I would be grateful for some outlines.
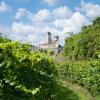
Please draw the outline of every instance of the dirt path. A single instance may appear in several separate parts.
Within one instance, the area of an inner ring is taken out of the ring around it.
[[[100,100],[100,99],[93,97],[90,93],[86,88],[79,85],[66,80],[61,80],[62,85],[66,87],[67,87],[74,92],[79,96],[80,100]],[[55,58],[54,59],[56,63],[60,64],[61,63],[65,63],[66,61],[65,57],[61,56],[63,55],[58,55],[53,57]]]
[[[91,95],[87,89],[83,87],[78,85],[79,84],[74,84],[68,81],[62,80],[62,84],[65,86],[66,86],[71,90],[78,94],[80,99],[81,100],[95,100],[95,98]]]

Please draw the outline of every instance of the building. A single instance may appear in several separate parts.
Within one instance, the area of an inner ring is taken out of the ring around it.
[[[55,36],[52,40],[51,33],[49,31],[47,34],[47,42],[43,44],[40,44],[39,46],[40,50],[48,50],[49,49],[55,52],[56,53],[58,53],[60,49],[59,40],[59,36]]]
[[[34,45],[30,45],[30,50],[33,51],[39,51],[39,47]]]

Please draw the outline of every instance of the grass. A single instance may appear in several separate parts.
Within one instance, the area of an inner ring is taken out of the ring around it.
[[[81,100],[94,100],[94,98],[93,97],[87,89],[81,86],[79,86],[79,85],[74,83],[74,84],[68,81],[64,81],[64,85],[67,85],[69,88],[70,89],[76,93],[76,95],[77,93],[80,99]]]
[[[97,95],[94,100],[100,100],[100,95]]]
[[[68,88],[66,87],[59,86],[55,92],[55,96],[53,100],[80,100],[77,94]]]
[[[91,95],[91,94],[87,89],[83,87],[78,85],[79,84],[72,83],[72,82],[61,79],[59,83],[59,85],[55,91],[54,97],[55,98],[51,100],[100,100],[100,95],[95,97]]]
[[[73,92],[68,92],[72,94],[67,94],[67,92],[65,89],[66,93],[65,94],[67,95],[63,96],[65,95],[62,95],[63,97],[61,97],[65,99],[61,99],[60,96],[58,100],[96,100],[100,100],[100,95],[93,97],[87,89],[81,86],[79,86],[79,85],[68,81],[62,80],[61,79],[61,83],[68,91],[68,89]],[[64,97],[66,96],[73,96],[73,98],[74,99],[68,98],[69,99],[65,98]],[[62,93],[61,91],[61,95]],[[73,94],[74,94],[75,95],[73,95]],[[77,98],[76,97],[77,95]],[[56,98],[56,100],[57,100],[57,99]],[[60,93],[59,93],[59,94],[60,94]],[[76,99],[75,99],[75,98],[76,98]]]

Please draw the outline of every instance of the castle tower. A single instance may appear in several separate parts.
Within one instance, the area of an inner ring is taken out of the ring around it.
[[[51,44],[51,34],[52,33],[48,32],[48,44]]]
[[[55,53],[56,55],[59,51],[59,36],[55,36],[54,38],[56,45]]]
[[[59,42],[59,36],[55,36],[54,39],[56,42]]]
[[[56,47],[59,47],[59,36],[55,36],[54,39],[56,43]]]

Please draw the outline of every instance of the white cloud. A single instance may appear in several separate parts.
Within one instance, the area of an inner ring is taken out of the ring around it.
[[[16,13],[14,17],[14,19],[18,19],[16,20],[23,18],[24,17],[25,19],[25,17],[32,21],[36,21],[34,22],[47,20],[49,19],[49,16],[51,16],[49,10],[45,9],[41,10],[36,13],[33,13],[28,10],[27,10],[23,8],[19,8]]]
[[[30,25],[26,25],[20,22],[19,23],[15,22],[13,22],[12,27],[12,32],[16,33],[20,33],[25,34],[33,32],[34,28]]]
[[[51,32],[53,36],[58,35],[62,37],[63,39],[63,35],[60,30],[56,29],[57,28],[52,27],[46,23],[41,22],[43,23],[39,23],[43,25],[40,25],[40,28],[39,25],[33,25],[35,24],[31,25],[25,25],[24,23],[18,22],[13,22],[12,29],[11,29],[13,34],[12,37],[12,38],[16,38],[16,40],[21,40],[33,43],[33,44],[37,44],[42,43],[45,41],[46,43],[46,34],[49,30]],[[61,39],[60,41],[62,41]]]
[[[68,18],[72,16],[73,12],[74,11],[70,10],[67,6],[64,6],[57,8],[51,11],[50,11],[47,9],[43,9],[37,12],[38,13],[33,13],[23,8],[20,8],[18,9],[14,18],[17,19],[19,19],[23,17],[26,17],[32,21],[36,21],[34,22],[38,21],[36,22],[45,21],[50,21],[54,19],[59,19]]]
[[[36,22],[37,21],[42,21],[49,20],[51,16],[49,11],[46,9],[44,9],[39,11],[35,14],[32,14],[34,15],[30,17],[31,20]]]
[[[27,24],[27,26],[23,21],[23,23],[19,21],[20,22],[13,22],[12,27],[12,32],[16,34],[20,34],[18,33],[22,34],[23,33],[28,35],[26,36],[30,38],[26,38],[28,39],[27,40],[29,39],[29,41],[32,41],[32,36],[33,38],[34,36],[33,41],[37,41],[37,37],[38,38],[41,38],[39,39],[38,40],[38,41],[43,42],[45,40],[45,36],[48,31],[50,31],[51,32],[53,36],[58,35],[63,38],[61,38],[61,42],[64,38],[65,34],[64,35],[63,30],[65,29],[61,30],[57,27],[55,26],[54,22],[56,19],[59,20],[65,18],[67,19],[68,18],[72,16],[73,12],[66,6],[67,7],[63,6],[65,7],[60,7],[51,11],[47,10],[49,9],[44,9],[37,12],[38,13],[33,13],[25,9],[20,8],[19,10],[18,8],[16,15],[15,14],[15,19],[21,20],[19,19],[26,17],[31,21],[31,24]],[[27,34],[28,32],[30,34]],[[15,36],[18,37],[18,36],[19,35]],[[60,23],[59,26],[60,28]],[[42,37],[41,35],[42,33]]]
[[[87,17],[94,18],[98,16],[100,16],[100,5],[98,4],[93,4],[92,2],[86,3],[83,1],[82,0],[80,7],[77,7],[76,9],[85,14]]]
[[[88,22],[87,18],[82,14],[79,12],[74,12],[70,10],[67,6],[63,6],[65,7],[60,7],[51,11],[47,10],[49,9],[44,9],[37,12],[38,13],[33,13],[25,9],[22,9],[22,8],[18,10],[16,14],[16,18],[20,20],[20,18],[25,17],[27,17],[31,22],[31,24],[26,24],[23,22],[13,22],[12,27],[12,32],[15,33],[16,36],[14,37],[19,37],[20,35],[20,39],[24,40],[25,41],[25,40],[29,41],[33,42],[32,41],[37,43],[37,41],[39,42],[43,42],[45,40],[46,36],[45,36],[48,31],[50,31],[54,37],[56,35],[60,36],[60,42],[61,44],[63,40],[64,42],[65,34],[66,32],[70,32],[72,31],[76,33],[80,31],[80,30],[83,25],[83,24],[87,24]],[[33,41],[32,39],[33,37]],[[25,34],[22,34],[23,33]],[[24,36],[24,39],[23,38]],[[26,37],[28,38],[25,38]]]
[[[52,11],[54,18],[58,19],[57,18],[63,19],[64,18],[69,18],[73,13],[74,12],[70,10],[67,6],[62,6],[64,7],[60,7],[56,9],[55,9]]]
[[[5,12],[10,10],[10,6],[8,5],[4,2],[0,2],[0,12]]]
[[[68,32],[73,31],[75,33],[79,32],[82,26],[87,24],[88,22],[87,18],[82,14],[79,12],[74,12],[72,16],[70,18],[66,19],[59,19],[61,20],[58,19],[54,21],[55,26],[59,28],[61,28],[61,26],[64,32]]]
[[[31,15],[31,12],[23,8],[19,8],[17,11],[15,17],[14,15],[14,19],[19,19],[23,17],[27,17]]]
[[[2,35],[8,35],[6,34],[10,32],[10,31],[8,27],[3,27],[5,26],[0,25],[0,33],[4,34]]]
[[[34,41],[35,39],[35,35],[37,34],[34,33],[34,29],[32,25],[25,25],[24,23],[20,22],[13,22],[11,29],[11,31],[13,34],[11,36],[12,40],[14,37],[15,40],[19,40],[23,42],[31,42],[32,41],[32,37]]]
[[[71,16],[70,20],[72,21],[74,28],[72,28],[73,32],[77,32],[75,33],[79,32],[82,26],[85,25],[89,24],[89,20],[82,14],[80,12],[76,12]]]
[[[77,11],[73,11],[69,8],[67,6],[63,6],[52,10],[51,11],[47,9],[43,9],[34,13],[23,8],[19,8],[17,12],[16,11],[15,20],[16,18],[18,22],[14,21],[12,25],[12,33],[14,33],[16,34],[12,36],[17,38],[21,40],[30,42],[34,43],[38,44],[36,43],[44,42],[45,39],[46,41],[46,32],[50,31],[54,37],[56,35],[60,36],[60,43],[64,42],[64,39],[66,35],[65,33],[67,32],[71,32],[78,33],[83,25],[87,25],[90,24],[90,20],[91,21],[89,17],[91,17],[93,18],[99,15],[100,13],[98,13],[99,11],[99,5],[96,5],[92,3],[83,3],[85,2],[81,3],[81,7],[79,7],[78,6]],[[30,21],[30,25],[29,23],[27,24],[20,19],[22,18],[26,18]]]

